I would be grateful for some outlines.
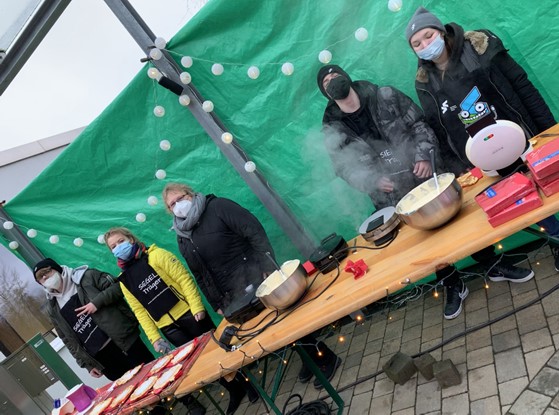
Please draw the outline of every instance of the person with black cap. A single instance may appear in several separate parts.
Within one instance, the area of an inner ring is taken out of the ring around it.
[[[433,171],[430,161],[430,151],[437,153],[437,141],[435,135],[424,119],[421,109],[407,96],[397,89],[388,86],[380,87],[370,82],[362,80],[353,82],[348,74],[337,65],[326,65],[320,69],[317,75],[318,88],[329,101],[325,110],[322,123],[326,146],[336,174],[356,189],[369,195],[377,209],[396,205],[401,198],[424,180],[432,176]]]
[[[484,116],[510,120],[521,126],[528,138],[556,125],[556,121],[540,93],[529,80],[525,71],[508,53],[500,39],[488,30],[465,31],[462,27],[454,23],[444,25],[438,17],[420,6],[407,24],[405,34],[410,46],[418,58],[418,67],[415,84],[416,90],[427,121],[437,136],[445,168],[458,176],[473,167],[467,158],[465,150],[469,135],[465,127],[474,123]],[[471,256],[486,268],[488,277],[492,281],[526,282],[534,276],[534,271],[503,263],[492,245],[476,253]],[[446,288],[447,297],[444,315],[448,319],[457,317],[462,309],[462,302],[468,294],[467,286],[460,280],[454,267],[448,267],[436,275]],[[537,223],[553,236],[559,236],[559,222],[552,216]],[[559,271],[559,250],[552,245],[556,270]]]
[[[93,377],[100,377],[104,375],[111,380],[116,380],[129,370],[140,364],[152,361],[155,358],[140,338],[139,323],[124,300],[119,284],[110,274],[83,265],[76,268],[60,265],[52,259],[47,258],[38,262],[32,270],[36,281],[44,287],[48,299],[47,312],[58,334],[80,367],[86,368]]]

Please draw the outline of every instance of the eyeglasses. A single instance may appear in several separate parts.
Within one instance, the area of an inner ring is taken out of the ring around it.
[[[53,270],[51,267],[47,267],[38,271],[36,275],[37,279],[38,280],[42,280],[47,276],[53,272]]]
[[[174,200],[172,201],[168,204],[169,211],[170,210],[172,211],[177,202],[181,201],[188,195],[184,194],[179,196]]]

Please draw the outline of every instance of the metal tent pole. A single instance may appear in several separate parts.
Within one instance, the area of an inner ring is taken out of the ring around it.
[[[14,224],[13,228],[9,229],[5,229],[3,225],[6,222],[13,222],[11,218],[2,206],[0,206],[0,232],[10,241],[14,241],[18,242],[19,246],[17,250],[30,267],[32,267],[38,262],[44,258],[44,255],[35,247],[24,233]]]
[[[223,132],[228,131],[221,121],[213,112],[207,113],[202,108],[203,98],[193,84],[183,85],[180,80],[181,70],[167,51],[163,50],[163,58],[151,61],[154,65],[165,77],[159,82],[166,87],[179,95],[184,94],[189,95],[190,101],[188,107],[196,119],[240,175],[282,228],[302,255],[308,258],[315,248],[315,243],[284,202],[270,186],[263,175],[257,171],[249,173],[245,170],[244,166],[247,160],[238,143],[225,144],[221,139]],[[146,55],[155,47],[154,42],[156,37],[127,0],[105,0],[105,2],[142,49]]]
[[[63,12],[70,2],[70,0],[46,0],[39,3],[35,13],[30,17],[29,21],[9,48],[6,55],[0,62],[0,96],[4,92],[57,20]]]

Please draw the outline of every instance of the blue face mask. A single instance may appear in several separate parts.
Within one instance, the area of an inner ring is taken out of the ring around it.
[[[440,57],[444,50],[445,44],[443,37],[439,33],[436,38],[426,47],[423,50],[415,52],[420,59],[432,61]]]
[[[115,257],[116,257],[124,261],[128,261],[132,256],[133,250],[134,245],[132,244],[128,241],[124,241],[116,246],[115,247],[112,251]]]

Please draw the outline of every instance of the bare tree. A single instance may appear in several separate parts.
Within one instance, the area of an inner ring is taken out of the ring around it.
[[[41,309],[46,301],[45,297],[41,298],[33,295],[26,282],[20,277],[15,269],[8,269],[5,264],[0,264],[0,313],[18,333],[23,339],[28,340],[39,332],[43,333],[49,330],[52,326],[47,315]]]

